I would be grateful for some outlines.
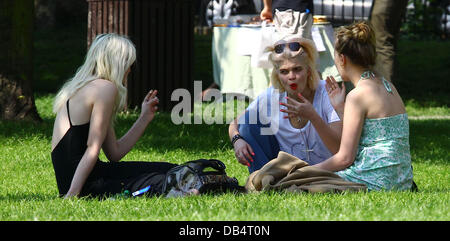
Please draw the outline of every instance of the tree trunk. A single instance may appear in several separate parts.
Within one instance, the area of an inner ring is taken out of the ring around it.
[[[33,54],[33,30],[34,8],[33,0],[0,0],[0,76],[0,119],[7,120],[27,120],[40,121],[42,120],[38,114],[35,105],[32,88]]]

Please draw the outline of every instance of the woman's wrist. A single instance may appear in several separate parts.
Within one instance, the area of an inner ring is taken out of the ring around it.
[[[75,189],[72,187],[70,188],[69,188],[68,192],[63,196],[66,198],[68,198],[78,196],[78,193],[79,195],[80,191],[73,190]]]
[[[236,121],[236,120],[231,123],[230,123],[229,127],[229,131],[228,132],[230,141],[232,141],[232,140],[235,135],[240,134],[238,129],[238,125]]]
[[[239,139],[243,139],[243,137],[238,133],[236,134],[232,137],[231,142],[232,147],[234,147],[234,145]]]
[[[317,121],[321,121],[322,119],[316,111],[313,111],[310,119],[308,119],[312,122],[310,123],[316,123]]]
[[[344,114],[345,104],[340,105],[335,107],[334,108],[336,112],[340,118],[342,120],[344,116]]]
[[[145,115],[141,114],[138,118],[136,122],[140,122],[139,123],[144,125],[146,126],[151,122],[151,118]]]

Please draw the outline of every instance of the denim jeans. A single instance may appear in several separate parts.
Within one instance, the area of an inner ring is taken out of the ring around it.
[[[240,134],[246,142],[250,145],[254,152],[253,161],[247,160],[251,167],[248,167],[249,173],[251,173],[263,167],[267,163],[271,160],[277,157],[280,150],[278,142],[274,135],[261,135],[261,128],[267,127],[270,125],[262,125],[258,119],[257,124],[249,124],[248,119],[249,112],[246,112],[245,117],[245,124],[239,124],[238,130]]]

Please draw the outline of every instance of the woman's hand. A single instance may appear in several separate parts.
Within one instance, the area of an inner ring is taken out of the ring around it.
[[[65,194],[63,198],[66,199],[70,199],[78,196],[79,195],[75,193],[71,193],[69,190],[69,192]]]
[[[144,99],[142,103],[141,116],[141,117],[146,119],[150,123],[153,119],[158,108],[157,104],[159,104],[159,100],[156,96],[158,92],[157,90],[150,90],[149,92]]]
[[[289,97],[284,97],[287,99],[287,103],[280,102],[280,105],[286,106],[288,108],[286,109],[280,109],[280,111],[288,114],[289,115],[284,118],[291,117],[299,117],[303,119],[311,120],[314,116],[316,112],[312,104],[305,98],[300,94],[298,94],[298,96],[300,100],[300,102],[294,99]]]
[[[124,136],[117,140],[116,135],[114,129],[110,126],[107,134],[102,146],[104,152],[108,159],[113,162],[120,161],[132,148],[136,144],[138,140],[143,134],[148,125],[153,119],[158,108],[157,105],[160,102],[156,96],[157,92],[156,90],[151,90],[146,96],[143,101],[141,107],[142,107],[140,116],[133,125]]]
[[[340,117],[342,117],[340,113],[343,113],[345,102],[346,91],[344,83],[342,83],[342,87],[341,89],[333,76],[328,76],[326,79],[326,88],[330,101],[330,102],[334,108],[338,113]]]
[[[238,139],[234,144],[235,155],[238,161],[243,165],[250,167],[250,163],[248,161],[249,159],[252,163],[253,161],[252,156],[254,156],[254,153],[251,147],[246,141],[242,139]]]

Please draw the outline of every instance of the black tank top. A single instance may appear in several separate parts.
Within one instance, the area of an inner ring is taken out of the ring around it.
[[[97,157],[97,162],[87,179],[80,194],[82,196],[90,195],[95,196],[101,196],[105,194],[112,194],[119,193],[123,190],[126,189],[132,192],[151,185],[152,189],[147,193],[156,194],[161,192],[162,185],[167,171],[178,165],[166,162],[121,162],[107,163],[100,161]],[[74,175],[79,163],[87,148],[87,143],[89,132],[90,122],[80,125],[72,125],[69,108],[69,101],[66,102],[67,110],[70,127],[54,149],[51,154],[58,189],[60,196],[64,196],[68,192]]]
[[[60,195],[66,194],[69,189],[76,169],[79,163],[87,148],[87,144],[88,136],[89,132],[90,122],[80,125],[73,125],[70,118],[69,105],[69,99],[66,103],[67,109],[67,113],[70,125],[70,127],[63,137],[51,153],[52,161],[55,173],[57,184]]]
[[[314,6],[312,0],[275,0],[273,1],[272,2],[272,13],[275,14],[275,9],[277,9],[280,11],[284,11],[290,9],[294,11],[305,12],[307,8],[312,15],[314,11]]]

